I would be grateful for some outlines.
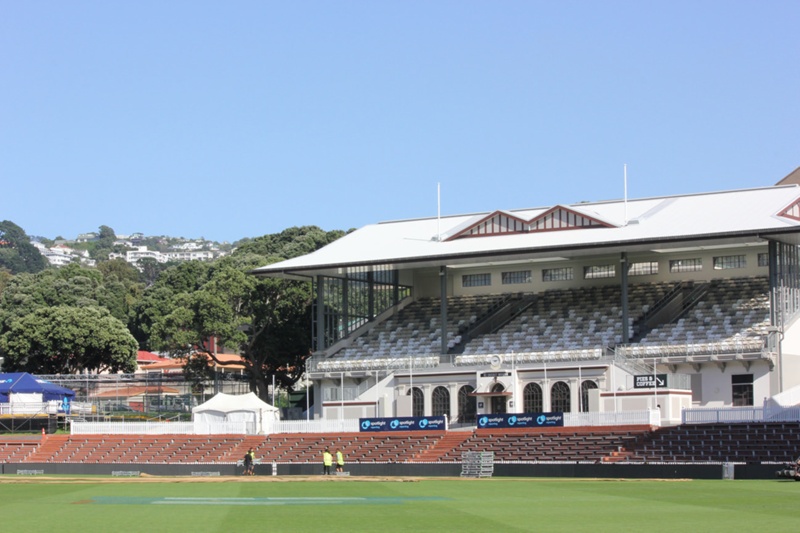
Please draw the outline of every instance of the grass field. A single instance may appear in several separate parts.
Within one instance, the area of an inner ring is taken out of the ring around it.
[[[631,481],[501,478],[466,480],[457,479],[371,480],[319,480],[285,481],[233,478],[197,483],[190,479],[156,479],[52,478],[48,480],[7,475],[0,477],[0,522],[4,531],[31,532],[188,532],[193,533],[271,531],[303,532],[376,531],[380,532],[409,531],[466,532],[553,531],[645,531],[650,532],[673,531],[745,531],[794,532],[800,530],[800,483],[778,480],[752,481]]]

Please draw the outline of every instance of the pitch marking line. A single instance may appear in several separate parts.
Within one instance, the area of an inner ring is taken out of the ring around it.
[[[414,498],[392,497],[279,497],[245,498],[203,497],[115,497],[100,496],[74,503],[91,503],[105,505],[218,505],[241,506],[266,506],[299,505],[398,505],[412,502],[427,501],[444,501],[448,498],[436,497],[418,497]]]

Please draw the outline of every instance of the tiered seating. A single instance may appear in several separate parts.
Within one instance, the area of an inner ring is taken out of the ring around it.
[[[621,449],[626,449],[650,429],[645,427],[633,427],[629,428],[559,428],[559,430],[518,430],[490,431],[480,430],[460,444],[442,456],[441,461],[460,461],[462,452],[475,451],[494,452],[495,461],[554,462],[564,461],[571,462],[602,462]]]
[[[8,440],[10,441],[0,442],[0,463],[10,463],[22,461],[35,451],[39,443],[37,441],[23,440]]]
[[[170,435],[148,436],[126,435],[115,436],[109,435],[91,436],[51,436],[34,452],[28,456],[27,462],[64,463],[187,463],[222,462],[232,449],[238,449],[246,437],[225,435],[204,437],[183,435]],[[234,462],[235,458],[227,461]]]
[[[464,355],[533,352],[573,353],[572,358],[581,358],[582,351],[621,342],[622,321],[621,290],[617,284],[584,288],[546,291],[538,295],[534,303],[518,316],[494,333],[485,335],[469,343],[464,350]],[[651,283],[631,286],[628,297],[629,307],[629,319],[630,325],[651,306],[666,294],[675,285],[668,283]],[[587,358],[593,358],[595,352],[591,352]]]
[[[708,292],[686,315],[674,323],[663,325],[651,331],[642,339],[641,344],[646,345],[661,344],[666,345],[704,343],[728,341],[735,345],[736,342],[745,342],[749,339],[763,335],[769,323],[769,293],[768,278],[753,278],[721,279],[710,282]]]
[[[301,463],[318,463],[324,447],[341,448],[346,455],[348,462],[404,462],[412,459],[432,447],[444,436],[443,432],[429,434],[413,433],[371,434],[280,434],[268,436],[199,436],[177,435],[142,436],[123,435],[119,436],[51,436],[41,445],[37,442],[26,443],[28,455],[14,455],[16,461],[51,463],[232,463],[239,461],[249,448],[253,448],[257,458],[266,461]],[[5,443],[8,450],[18,450],[20,446]]]
[[[414,458],[436,444],[443,437],[444,433],[424,434],[409,434],[403,433],[381,434],[344,433],[335,435],[321,434],[282,434],[270,436],[253,448],[257,456],[269,461],[299,463],[316,463],[320,461],[321,454],[325,447],[332,449],[340,448],[346,456],[347,462],[404,462]]]
[[[319,370],[341,370],[359,365],[369,368],[373,366],[383,368],[392,366],[392,360],[399,361],[411,357],[420,360],[421,366],[431,366],[438,362],[438,355],[441,350],[441,319],[440,312],[441,300],[436,298],[423,298],[410,304],[401,310],[397,314],[377,325],[370,331],[354,340],[353,344],[339,351],[334,357],[319,363]],[[467,327],[489,312],[495,306],[507,297],[499,296],[463,296],[448,298],[448,346],[452,347],[460,341],[459,331],[463,331]]]
[[[424,298],[407,306],[395,316],[385,321],[369,333],[357,339],[352,346],[341,351],[339,356],[353,358],[376,357],[401,357],[420,354],[439,353],[441,344],[440,317],[441,300],[433,298]],[[474,322],[502,298],[494,296],[467,296],[448,298],[448,342],[450,346],[459,341],[455,332]]]
[[[308,434],[279,434],[267,436],[183,436],[171,435],[149,436],[50,436],[41,443],[0,439],[0,461],[25,463],[236,463],[250,447],[261,461],[284,463],[320,463],[323,448],[342,449],[348,463],[425,462],[461,462],[462,452],[493,451],[497,462],[606,462],[610,461],[713,463],[730,462],[785,463],[795,460],[800,452],[800,422],[768,422],[743,424],[693,424],[655,430],[642,426],[603,428],[549,428],[440,432]]]
[[[784,463],[795,460],[800,454],[800,422],[766,422],[762,423],[730,424],[692,424],[660,429],[638,440],[631,448],[637,457],[649,462],[769,462]]]
[[[616,284],[547,291],[534,295],[532,304],[497,331],[479,336],[466,344],[462,353],[455,358],[456,364],[485,364],[481,357],[489,354],[520,354],[520,362],[598,359],[606,346],[621,344],[622,324],[621,288]],[[762,277],[712,280],[704,296],[682,317],[674,323],[664,324],[647,333],[640,342],[625,347],[633,357],[663,355],[658,348],[675,347],[683,355],[693,345],[696,352],[701,343],[715,343],[714,351],[725,350],[734,353],[756,350],[769,322],[768,280]],[[412,356],[416,367],[436,366],[441,349],[440,332],[440,299],[425,298],[414,302],[361,337],[332,357],[319,363],[319,370],[335,370],[391,368]],[[459,333],[500,307],[508,296],[453,297],[448,300],[448,347],[462,342]],[[628,320],[631,331],[635,322],[676,287],[676,283],[645,283],[630,285],[628,293]]]

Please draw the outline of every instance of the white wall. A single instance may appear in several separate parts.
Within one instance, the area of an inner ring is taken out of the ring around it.
[[[511,263],[500,266],[485,266],[473,268],[448,268],[448,296],[500,294],[515,292],[540,292],[545,290],[573,288],[614,284],[618,285],[621,281],[619,255],[609,256],[595,257],[581,261],[560,261],[548,263],[532,262]],[[768,267],[758,267],[758,253],[767,253],[767,245],[676,253],[659,253],[629,254],[629,263],[655,261],[659,263],[659,271],[657,275],[629,276],[629,284],[660,282],[671,282],[684,280],[705,281],[717,278],[764,276],[768,275]],[[414,276],[415,297],[440,297],[440,288],[437,270],[426,270]],[[746,268],[715,270],[712,265],[714,256],[746,255]],[[702,270],[694,272],[669,273],[669,259],[693,259],[702,258]],[[584,280],[584,266],[616,265],[616,274],[614,278]],[[566,281],[546,282],[542,281],[542,269],[573,267],[574,279]],[[492,281],[491,286],[477,287],[462,287],[462,276],[468,274],[481,274],[490,272]],[[502,272],[531,270],[530,283],[502,285]]]

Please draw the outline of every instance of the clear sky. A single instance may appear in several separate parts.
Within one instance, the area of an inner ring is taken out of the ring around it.
[[[380,221],[437,215],[437,183],[441,185],[441,215],[623,198],[623,164],[628,164],[628,198],[771,186],[800,164],[800,0],[508,1],[257,1],[149,0],[125,1],[0,1],[0,220],[12,220],[32,235],[73,237],[107,224],[118,232],[233,241],[303,225],[344,230]]]

